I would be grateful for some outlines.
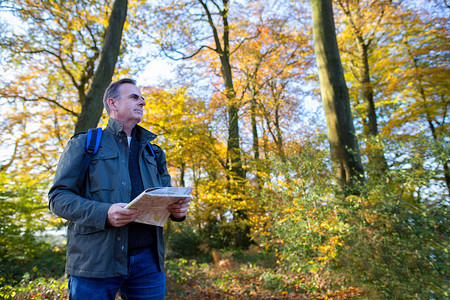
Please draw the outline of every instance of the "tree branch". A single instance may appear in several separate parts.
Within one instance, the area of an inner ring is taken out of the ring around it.
[[[0,165],[0,172],[5,172],[12,164],[17,157],[17,151],[18,147],[19,139],[15,141],[14,151],[12,156],[8,162],[6,164]]]
[[[30,99],[26,97],[17,95],[15,96],[7,96],[11,98],[11,97],[18,98],[26,102],[32,102],[45,101],[53,104],[67,112],[72,115],[76,117],[80,116],[79,115],[79,114],[65,107],[59,103],[58,102],[58,101],[41,96],[35,99]]]
[[[218,34],[217,29],[214,24],[212,17],[207,5],[206,4],[203,0],[198,0],[199,2],[203,7],[208,18],[208,22],[210,25],[213,32],[213,36],[215,41],[216,46],[216,50],[215,51],[220,55],[222,55],[224,51],[222,48]],[[213,2],[216,6],[217,6],[217,4]]]

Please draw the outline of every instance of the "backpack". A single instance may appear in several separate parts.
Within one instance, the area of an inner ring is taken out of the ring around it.
[[[77,186],[81,186],[83,182],[87,172],[88,167],[92,158],[97,152],[99,148],[102,135],[102,127],[97,128],[93,129],[92,128],[88,130],[85,151],[85,155],[83,160],[81,164],[81,169],[79,175],[77,179]],[[156,154],[151,143],[149,141],[147,144],[149,151],[155,159],[157,164],[158,172],[162,173],[160,166],[158,162]]]

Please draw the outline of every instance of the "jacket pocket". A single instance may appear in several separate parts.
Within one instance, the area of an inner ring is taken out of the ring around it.
[[[88,235],[91,234],[105,231],[105,229],[100,229],[95,227],[89,226],[79,225],[81,224],[70,223],[69,226],[68,230],[78,234]]]
[[[119,168],[119,162],[118,153],[114,151],[111,151],[111,149],[101,148],[96,156],[93,157],[90,164],[89,168],[90,192],[96,192],[100,190],[112,190],[116,187],[118,175],[117,175]]]
[[[147,153],[144,154],[145,160],[151,167],[153,167],[157,169],[157,163],[155,158]]]

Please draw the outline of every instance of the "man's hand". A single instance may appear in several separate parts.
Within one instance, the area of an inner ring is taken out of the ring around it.
[[[186,216],[190,202],[190,198],[186,198],[182,200],[181,200],[176,203],[172,204],[168,206],[168,211],[176,218],[181,218],[185,216]]]
[[[107,224],[114,227],[120,227],[125,225],[133,221],[138,217],[140,216],[141,212],[138,210],[134,209],[130,209],[124,208],[127,204],[128,203],[115,203],[109,208],[107,216]]]

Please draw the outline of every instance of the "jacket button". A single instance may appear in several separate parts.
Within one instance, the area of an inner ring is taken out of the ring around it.
[[[121,237],[119,237],[121,236],[117,237],[117,241],[121,241]]]

